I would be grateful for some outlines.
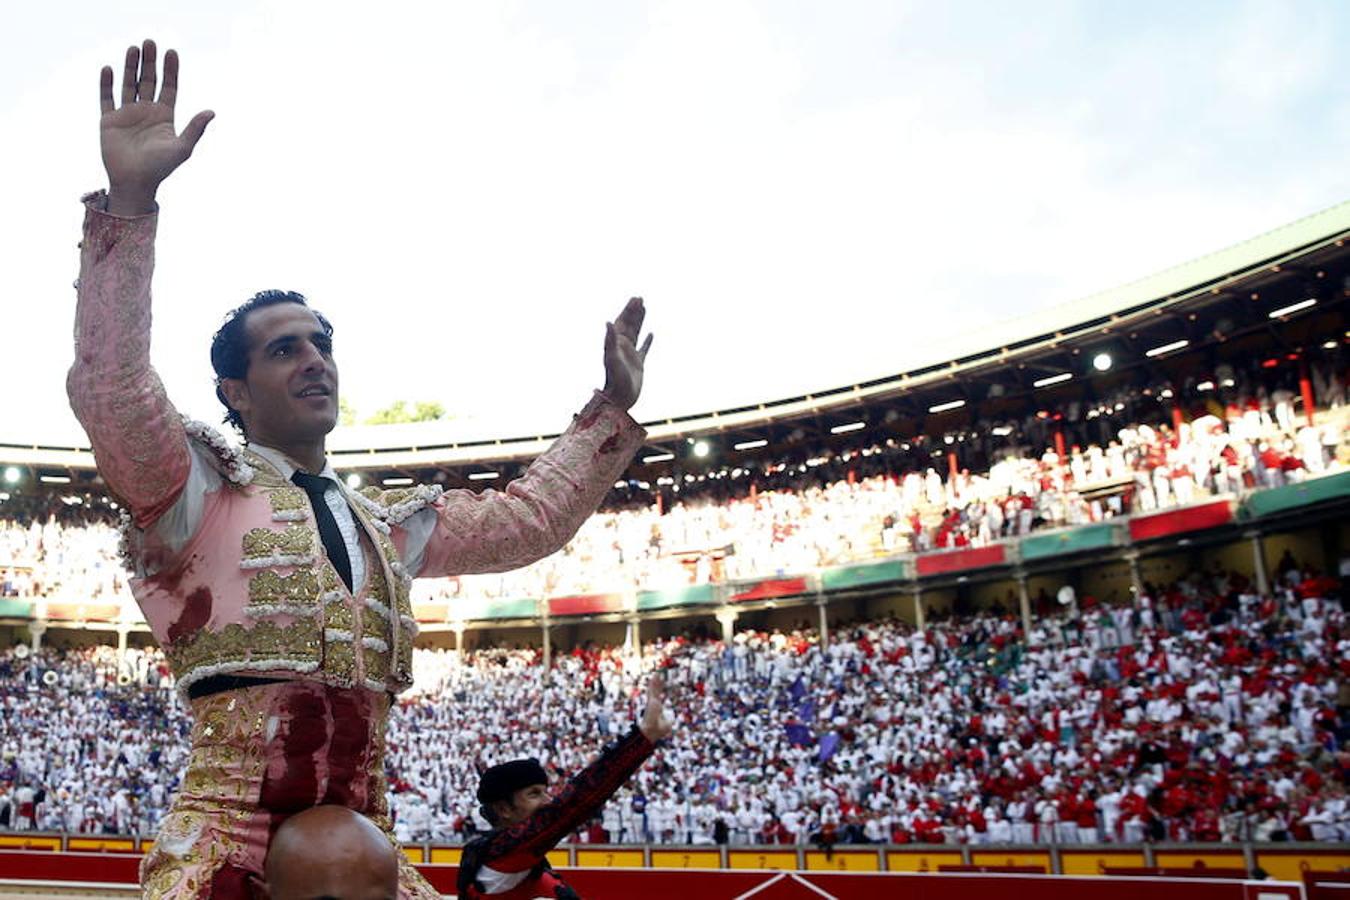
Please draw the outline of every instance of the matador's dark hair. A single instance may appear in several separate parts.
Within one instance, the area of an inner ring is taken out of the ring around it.
[[[247,373],[249,349],[246,330],[247,316],[255,310],[283,303],[294,303],[308,307],[307,299],[301,293],[278,290],[263,290],[228,313],[224,322],[213,337],[210,352],[211,363],[216,376],[216,395],[227,411],[223,421],[244,435],[244,424],[238,412],[230,406],[221,388],[223,379],[244,379]],[[326,334],[331,338],[334,328],[322,313],[311,309]]]

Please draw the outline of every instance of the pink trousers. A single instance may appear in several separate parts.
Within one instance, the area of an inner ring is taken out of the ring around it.
[[[272,833],[289,815],[319,804],[342,804],[367,816],[393,840],[385,793],[384,742],[390,695],[363,690],[340,689],[313,682],[293,681],[224,692],[192,701],[194,722],[189,763],[179,793],[140,869],[143,895],[148,898],[244,900],[253,896],[251,882],[262,879],[264,859]],[[400,900],[441,897],[400,852]]]

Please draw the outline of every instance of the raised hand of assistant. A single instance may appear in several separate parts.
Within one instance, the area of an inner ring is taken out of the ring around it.
[[[650,742],[654,743],[670,736],[673,730],[673,724],[666,714],[665,706],[666,698],[666,686],[664,676],[658,673],[651,677],[648,687],[647,703],[638,729]]]
[[[122,76],[120,106],[114,102],[114,71],[105,65],[100,74],[100,132],[103,161],[109,178],[109,212],[119,215],[138,215],[154,211],[155,194],[161,182],[189,157],[214,115],[211,111],[200,112],[190,120],[180,133],[174,129],[174,112],[178,83],[178,58],[175,50],[168,50],[164,60],[163,83],[159,84],[155,42],[148,40],[140,47],[128,47]]]
[[[645,360],[654,336],[649,333],[639,347],[638,341],[645,316],[645,310],[642,298],[635,297],[629,300],[616,320],[607,324],[604,351],[606,381],[603,391],[613,403],[626,411],[633,406],[641,392]]]

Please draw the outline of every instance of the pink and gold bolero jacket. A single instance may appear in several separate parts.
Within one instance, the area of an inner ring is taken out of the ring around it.
[[[232,448],[209,427],[180,418],[150,364],[151,288],[157,215],[123,219],[103,213],[104,195],[87,196],[75,332],[75,360],[66,383],[73,410],[90,437],[101,475],[129,512],[127,551],[136,574],[131,588],[154,635],[166,651],[181,690],[212,674],[237,673],[318,680],[334,686],[396,692],[411,684],[411,651],[416,629],[409,600],[411,574],[436,576],[507,570],[529,564],[561,548],[596,507],[645,439],[644,430],[599,392],[552,446],[503,491],[470,492],[423,485],[405,489],[346,492],[362,535],[368,575],[354,597],[326,557],[308,498],[260,455]],[[157,538],[153,525],[176,501],[192,469],[192,445],[217,464],[221,487],[206,494],[200,524],[184,546],[172,548]],[[436,518],[418,573],[407,573],[401,561],[408,539],[402,523],[431,509]]]

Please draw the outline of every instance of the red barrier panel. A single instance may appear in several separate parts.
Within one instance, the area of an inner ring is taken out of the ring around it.
[[[1092,878],[1047,875],[941,874],[862,874],[799,872],[700,872],[681,870],[612,870],[576,869],[563,871],[563,876],[583,897],[599,899],[638,897],[648,900],[686,900],[693,894],[704,900],[820,900],[987,900],[991,897],[1033,898],[1043,900],[1135,900],[1146,891],[1151,900],[1257,900],[1301,900],[1301,884],[1190,879]]]
[[[1203,530],[1229,524],[1234,518],[1232,501],[1226,499],[1144,516],[1135,516],[1128,521],[1131,541],[1143,541],[1180,533]]]
[[[141,857],[121,854],[65,853],[49,853],[26,851],[0,851],[0,879],[7,879],[134,884],[138,882]]]
[[[922,554],[915,559],[916,573],[920,576],[928,576],[1000,565],[1006,562],[1006,547],[1001,543],[984,547]]]
[[[550,616],[567,616],[600,614],[623,611],[623,596],[619,594],[595,594],[548,598],[548,605]]]
[[[850,873],[747,871],[711,871],[672,869],[566,869],[562,875],[583,897],[598,899],[640,897],[644,900],[686,900],[694,894],[701,900],[822,900],[986,900],[990,897],[1033,897],[1038,900],[1134,900],[1146,891],[1151,900],[1289,900],[1301,900],[1302,885],[1295,883],[1192,878],[1188,879],[989,874]],[[120,855],[0,851],[0,880],[94,882],[135,885],[139,859]],[[445,865],[420,865],[416,867],[442,892],[453,893],[458,868]]]
[[[1323,872],[1304,872],[1303,880],[1308,900],[1338,900],[1350,893],[1350,874]]]
[[[799,595],[805,593],[807,589],[805,577],[783,579],[769,579],[761,581],[749,586],[745,586],[739,592],[732,594],[730,598],[730,602],[741,602],[779,597]]]

